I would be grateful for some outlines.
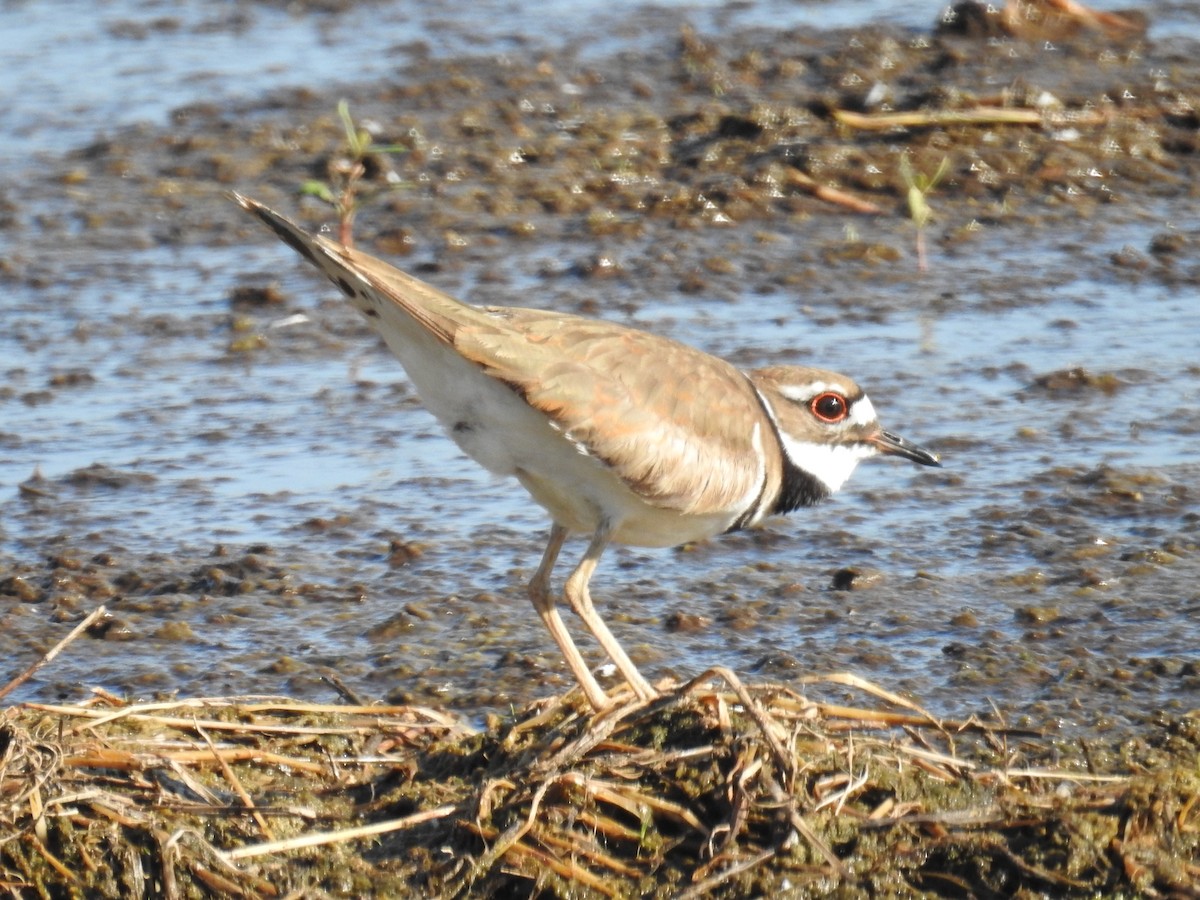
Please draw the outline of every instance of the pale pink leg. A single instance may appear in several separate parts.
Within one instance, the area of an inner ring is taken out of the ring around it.
[[[589,581],[610,538],[610,528],[603,522],[597,529],[582,560],[569,577],[565,585],[564,594],[573,609],[583,621],[640,699],[646,701],[656,698],[658,694],[640,673],[604,622],[594,609],[589,590]]]

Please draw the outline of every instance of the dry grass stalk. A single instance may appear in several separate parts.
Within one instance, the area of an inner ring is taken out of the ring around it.
[[[1103,110],[1067,111],[980,106],[967,109],[936,109],[889,113],[864,114],[846,110],[833,110],[834,119],[841,125],[861,130],[886,131],[902,128],[954,127],[959,126],[985,127],[1007,125],[1050,127],[1103,125],[1110,118]]]
[[[62,650],[107,613],[106,609],[102,604],[77,624],[71,631],[40,658],[8,682],[4,687],[0,688],[0,700],[2,700],[39,670],[60,654]]]
[[[220,854],[222,858],[229,862],[258,856],[278,854],[284,852],[346,841],[360,840],[364,838],[406,829],[453,814],[457,811],[457,806],[447,805],[398,819],[330,832],[309,833],[289,839],[272,841],[239,847]]]
[[[842,189],[820,183],[810,176],[794,168],[789,168],[786,172],[786,179],[790,186],[809,194],[825,202],[842,207],[850,211],[870,215],[880,215],[885,211],[876,204]]]
[[[995,893],[1014,888],[1080,895],[1120,891],[1168,893],[1196,878],[1187,859],[1200,845],[1200,777],[1195,770],[1200,724],[1182,719],[1163,749],[1148,748],[1139,773],[1096,750],[1071,765],[1051,762],[1065,748],[1036,735],[982,722],[940,720],[908,699],[847,673],[809,680],[805,688],[834,694],[814,701],[783,685],[745,685],[731,672],[717,668],[647,704],[627,696],[612,710],[594,717],[575,693],[553,699],[481,734],[441,712],[407,707],[332,707],[261,698],[223,698],[155,704],[123,704],[106,697],[79,706],[30,704],[5,711],[0,728],[0,882],[17,897],[77,892],[93,896],[285,896],[299,893],[476,896],[539,891],[545,896],[740,896],[833,885],[866,893],[905,883],[917,891]],[[847,695],[866,695],[872,704],[856,705]]]

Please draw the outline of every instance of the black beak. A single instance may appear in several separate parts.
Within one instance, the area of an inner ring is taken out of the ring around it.
[[[868,439],[882,454],[901,457],[922,465],[940,467],[941,463],[939,456],[900,437],[891,433],[881,430]]]

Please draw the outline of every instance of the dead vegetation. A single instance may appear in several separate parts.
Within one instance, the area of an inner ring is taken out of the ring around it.
[[[1053,740],[993,723],[939,721],[906,701],[849,675],[811,679],[810,690],[871,699],[868,707],[816,701],[780,685],[745,686],[729,671],[715,670],[648,705],[627,699],[598,717],[573,693],[474,728],[442,712],[412,707],[327,706],[258,697],[127,704],[106,695],[72,706],[31,703],[8,708],[0,726],[0,890],[12,897],[564,896],[1010,896],[1025,891],[1067,896],[1200,896],[1200,720],[1166,722],[1154,737],[1110,746]]]

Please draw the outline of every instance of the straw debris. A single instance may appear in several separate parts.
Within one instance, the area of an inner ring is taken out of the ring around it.
[[[15,897],[547,896],[552,897],[928,896],[1097,895],[1200,897],[1200,721],[1192,717],[1164,724],[1153,736],[1109,746],[1053,740],[993,723],[940,721],[904,699],[848,674],[810,679],[805,687],[833,697],[819,702],[780,685],[743,685],[733,673],[718,668],[648,704],[624,696],[605,714],[593,715],[576,693],[545,701],[479,730],[443,712],[415,707],[329,706],[251,697],[131,704],[103,695],[81,705],[22,704],[0,717],[0,892]],[[865,693],[874,707],[846,702]]]

